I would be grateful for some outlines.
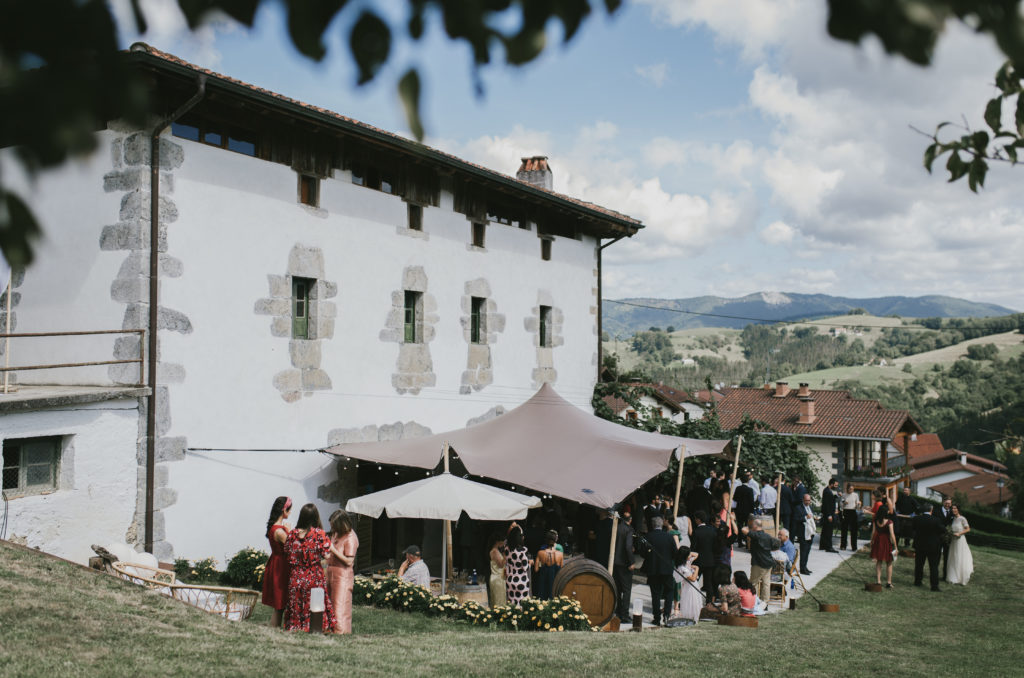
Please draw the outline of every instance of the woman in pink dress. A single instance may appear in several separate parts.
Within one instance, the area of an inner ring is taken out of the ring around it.
[[[270,623],[271,627],[281,627],[285,607],[286,609],[289,571],[288,563],[283,549],[289,530],[289,524],[285,522],[289,515],[292,503],[290,498],[282,496],[276,499],[272,507],[267,525],[266,535],[270,544],[271,554],[266,565],[263,576],[263,585],[262,602],[273,609]]]
[[[334,615],[337,621],[336,634],[348,634],[352,632],[351,622],[352,618],[352,601],[354,581],[354,565],[358,544],[358,538],[353,528],[351,518],[346,511],[339,509],[330,515],[331,539],[330,557],[328,557],[327,580],[328,593],[334,605]]]
[[[324,589],[325,595],[322,628],[323,633],[332,632],[336,626],[333,605],[329,594],[326,590],[326,582],[322,561],[331,551],[331,542],[322,528],[318,508],[310,502],[302,507],[295,529],[290,532],[284,546],[290,567],[289,578],[287,611],[284,622],[285,630],[309,631],[311,618],[310,605],[310,591],[315,588]]]

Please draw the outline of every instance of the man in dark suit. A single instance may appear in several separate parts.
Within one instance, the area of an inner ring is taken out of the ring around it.
[[[952,499],[946,498],[935,515],[941,524],[944,531],[951,526],[954,517],[952,513]],[[943,570],[942,578],[946,579],[948,571],[948,558],[950,543],[941,539],[941,552],[943,564]]]
[[[744,478],[744,482],[736,486],[733,497],[736,503],[735,511],[738,525],[741,527],[746,527],[749,518],[754,509],[756,498],[752,488],[745,483],[750,479],[751,475],[747,472]],[[737,535],[737,543],[743,540],[742,536]]]
[[[714,554],[714,546],[717,535],[716,531],[711,525],[707,524],[708,515],[702,511],[696,511],[693,516],[695,525],[691,538],[691,550],[697,553],[698,557],[695,562],[703,578],[703,587],[708,601],[712,601],[715,588],[713,573],[715,563]]]
[[[838,504],[836,492],[838,485],[838,480],[833,477],[822,491],[821,506],[821,535],[819,543],[819,550],[836,553],[832,540],[834,528],[838,519]]]
[[[919,510],[916,502],[911,495],[909,486],[904,486],[903,491],[896,497],[895,507],[897,515],[895,533],[898,540],[902,539],[905,546],[909,546],[913,539],[912,518]]]
[[[799,508],[794,510],[793,523],[794,527],[791,531],[793,541],[800,546],[800,573],[806,575],[813,574],[807,567],[809,553],[813,545],[814,533],[809,532],[807,522],[809,517],[812,522],[813,518],[811,503],[811,496],[805,492]]]
[[[633,540],[632,515],[624,512],[617,528],[613,578],[615,582],[618,600],[616,608],[619,619],[624,622],[630,621],[630,601],[634,566],[633,555]]]
[[[795,524],[797,520],[804,521],[800,517],[803,513],[802,508],[804,495],[808,493],[799,476],[794,476],[792,482],[793,486],[792,509],[790,532],[796,535]]]
[[[645,562],[651,594],[653,622],[656,627],[670,617],[674,600],[674,580],[672,575],[676,548],[674,539],[663,527],[663,520],[659,515],[651,518],[650,529],[646,537],[651,549]]]
[[[778,506],[780,523],[779,527],[789,530],[791,524],[792,510],[794,501],[793,490],[789,483],[782,483],[779,489]]]
[[[945,528],[941,521],[933,513],[933,507],[929,504],[925,513],[919,513],[913,519],[915,558],[914,586],[922,586],[924,561],[927,559],[929,567],[930,586],[932,591],[939,591],[938,565],[940,549]]]

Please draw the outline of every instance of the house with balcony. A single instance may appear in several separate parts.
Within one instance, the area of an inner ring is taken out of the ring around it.
[[[643,420],[653,416],[661,417],[679,423],[703,417],[709,404],[708,391],[693,392],[661,383],[636,383],[629,386],[647,390],[638,398],[639,408],[635,407],[624,399],[613,396],[605,396],[603,400],[616,416],[629,420]]]
[[[823,485],[831,477],[837,477],[843,486],[848,482],[864,492],[879,487],[888,487],[907,482],[905,457],[894,442],[923,432],[907,411],[884,408],[878,401],[853,398],[847,390],[811,390],[808,384],[802,382],[797,389],[790,388],[787,382],[778,382],[774,386],[768,385],[763,388],[729,388],[715,406],[723,429],[736,428],[746,417],[764,422],[781,435],[799,436],[806,447],[818,455],[823,463],[818,479]]]
[[[152,551],[162,560],[228,556],[244,546],[266,544],[262,524],[276,496],[317,503],[323,516],[365,489],[413,479],[406,470],[345,463],[318,451],[337,443],[413,437],[466,426],[514,408],[547,382],[572,403],[588,410],[599,367],[601,248],[639,232],[643,224],[615,211],[552,191],[552,168],[545,157],[525,158],[517,176],[503,174],[363,123],[202,68],[139,43],[123,57],[149,84],[154,124],[144,130],[113,119],[97,130],[98,150],[30,182],[17,177],[9,148],[0,151],[5,182],[26,198],[46,233],[34,264],[16,276],[11,294],[11,394],[0,394],[0,437],[8,538],[82,562],[92,555],[89,544],[127,541]],[[436,549],[434,532],[406,540]]]

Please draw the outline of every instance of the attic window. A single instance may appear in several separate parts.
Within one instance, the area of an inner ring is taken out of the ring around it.
[[[472,245],[475,247],[484,248],[485,242],[486,224],[478,222],[472,222]]]
[[[193,120],[194,124],[172,123],[171,127],[172,135],[189,140],[198,142],[254,157],[256,155],[257,137],[255,133],[215,121],[205,120]]]
[[[375,167],[371,167],[366,165],[356,165],[352,167],[352,182],[353,184],[380,191],[390,194],[394,194],[394,180],[390,173]]]
[[[422,231],[423,206],[413,204],[409,203],[407,212],[408,214],[408,229],[416,231]]]

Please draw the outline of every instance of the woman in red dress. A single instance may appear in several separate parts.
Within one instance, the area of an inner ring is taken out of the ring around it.
[[[288,573],[288,563],[283,549],[289,530],[289,524],[285,522],[289,515],[292,503],[290,498],[282,496],[276,499],[272,507],[267,525],[266,535],[270,544],[271,552],[263,574],[263,585],[262,602],[273,609],[270,623],[271,627],[281,627],[284,611],[287,601]]]
[[[876,561],[876,583],[881,584],[881,573],[884,562],[887,570],[887,588],[893,588],[892,579],[895,540],[893,522],[890,518],[890,508],[884,503],[878,510],[873,521],[873,526],[871,542],[871,558]]]
[[[328,594],[322,561],[330,552],[331,542],[323,530],[318,510],[313,503],[302,506],[295,529],[289,534],[284,546],[290,568],[287,608],[284,625],[285,630],[310,631],[310,591],[314,588],[324,589],[323,633],[332,632],[337,626],[331,599]]]

